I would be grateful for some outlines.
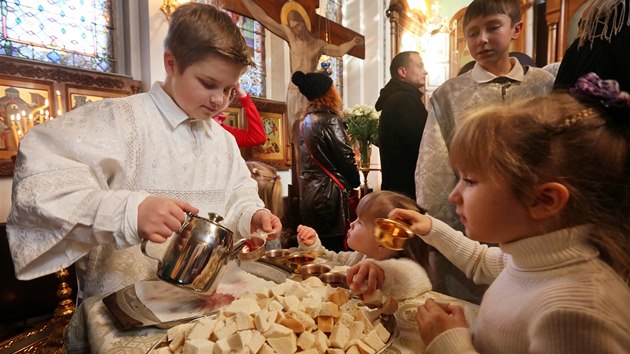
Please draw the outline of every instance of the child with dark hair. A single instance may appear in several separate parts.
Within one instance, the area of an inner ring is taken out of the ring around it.
[[[465,227],[466,235],[453,229],[438,219],[409,210],[395,209],[388,217],[407,223],[416,234],[436,248],[476,283],[489,284],[475,321],[469,330],[462,308],[454,304],[439,305],[430,299],[418,308],[416,317],[420,333],[426,345],[425,353],[508,353],[513,354],[548,353],[584,354],[599,353],[627,353],[630,346],[630,256],[630,119],[630,95],[619,90],[617,82],[610,80],[602,81],[594,73],[580,79],[573,96],[564,93],[530,99],[507,106],[494,106],[473,114],[459,125],[450,145],[451,162],[461,178],[449,197]],[[495,243],[499,247],[490,247],[479,242]]]
[[[376,218],[385,218],[394,208],[403,208],[423,212],[412,199],[396,192],[386,191],[377,191],[366,195],[360,201],[357,207],[357,217],[351,224],[347,238],[348,245],[353,251],[334,252],[326,249],[322,246],[317,234],[312,228],[302,225],[297,227],[299,247],[305,251],[313,251],[318,253],[320,257],[345,266],[351,266],[348,270],[347,276],[351,287],[356,290],[366,285],[364,291],[367,295],[377,288],[381,288],[385,295],[390,295],[397,299],[409,298],[431,290],[431,283],[424,268],[427,266],[429,246],[417,237],[409,239],[402,250],[398,251],[389,249],[380,244],[374,236]]]
[[[52,121],[32,128],[20,143],[13,186],[12,203],[7,225],[8,238],[18,279],[27,280],[57,271],[76,262],[80,298],[111,292],[154,275],[157,264],[141,253],[140,244],[144,239],[159,243],[153,253],[164,252],[167,239],[180,228],[187,212],[207,215],[210,211],[225,217],[223,225],[241,235],[248,235],[259,229],[269,232],[282,229],[280,220],[265,208],[233,137],[211,118],[225,109],[234,97],[239,77],[252,62],[244,38],[230,17],[218,7],[199,3],[185,3],[173,11],[165,43],[164,62],[166,81],[155,83],[147,93],[86,104]]]

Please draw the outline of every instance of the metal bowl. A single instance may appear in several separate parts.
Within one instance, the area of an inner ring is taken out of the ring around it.
[[[272,249],[274,250],[269,250],[265,252],[265,258],[276,261],[285,261],[287,257],[291,254],[291,251],[286,249]]]
[[[336,272],[328,272],[320,275],[319,278],[323,282],[332,286],[333,287],[339,287],[348,289],[348,286],[346,282],[346,276],[344,273]]]
[[[253,236],[243,240],[245,244],[238,255],[238,259],[241,261],[255,261],[261,258],[265,253],[265,247],[266,241],[264,238]]]
[[[300,269],[300,273],[302,274],[302,278],[305,279],[312,276],[318,277],[323,274],[331,271],[331,267],[329,265],[317,263],[310,263],[312,264],[307,264],[302,266]]]
[[[375,220],[374,236],[378,242],[387,248],[394,250],[402,250],[406,241],[414,236],[413,232],[407,225],[390,219],[383,218],[379,218]]]
[[[306,252],[301,252],[299,253],[293,253],[287,257],[287,262],[288,266],[292,268],[296,274],[299,274],[301,267],[307,264],[311,263],[316,259],[316,255],[312,253]]]

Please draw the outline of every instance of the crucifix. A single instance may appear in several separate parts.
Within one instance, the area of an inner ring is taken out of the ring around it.
[[[316,70],[319,57],[324,54],[335,57],[339,57],[348,54],[364,59],[365,55],[364,38],[359,34],[319,15],[315,11],[319,4],[319,0],[244,0],[240,1],[227,1],[225,7],[233,11],[255,19],[272,32],[289,43],[291,74],[296,71],[311,72]],[[296,124],[300,119],[307,101],[294,84],[290,82],[287,91],[287,113],[289,124],[290,141],[294,143]],[[316,23],[318,28],[313,28]]]

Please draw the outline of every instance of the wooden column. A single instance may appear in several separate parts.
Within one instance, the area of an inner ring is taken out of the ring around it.
[[[545,17],[548,30],[548,62],[551,63],[561,61],[567,48],[571,45],[567,36],[569,31],[569,27],[575,14],[587,0],[548,0],[546,4],[546,12]]]
[[[560,60],[564,52],[561,48],[564,48],[564,43],[562,40],[564,31],[562,18],[563,0],[547,0],[546,16],[546,20],[548,32],[547,63],[552,63]]]

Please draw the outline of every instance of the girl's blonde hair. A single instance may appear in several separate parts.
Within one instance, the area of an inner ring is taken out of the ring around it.
[[[229,15],[213,5],[191,2],[181,5],[171,14],[168,32],[164,44],[165,50],[169,50],[177,60],[177,69],[182,72],[191,65],[212,55],[217,55],[228,59],[245,67],[253,65],[249,49],[239,29]]]
[[[408,197],[399,193],[391,191],[376,191],[368,194],[360,200],[356,208],[357,215],[365,224],[369,224],[374,227],[376,218],[387,218],[388,214],[395,208],[399,208],[417,211],[424,214],[424,209],[418,206],[415,201]],[[397,258],[410,258],[426,268],[428,267],[428,259],[430,246],[423,241],[420,237],[414,237],[405,242],[405,248],[396,255]]]
[[[583,224],[593,224],[595,228],[591,236],[593,244],[600,250],[601,256],[626,282],[630,284],[630,241],[630,170],[629,151],[630,124],[627,114],[613,114],[612,110],[603,110],[602,103],[590,104],[584,103],[569,94],[553,94],[549,96],[530,99],[507,106],[497,106],[477,112],[463,121],[455,132],[450,147],[451,163],[455,169],[473,171],[489,178],[502,179],[508,182],[519,199],[525,203],[531,199],[536,185],[549,182],[558,182],[567,187],[571,193],[564,211],[557,217],[558,228]]]
[[[271,211],[275,215],[282,219],[283,213],[282,184],[276,168],[264,163],[256,161],[247,161],[246,163],[250,171],[252,178],[256,180],[258,187],[258,191],[259,197],[263,200],[265,207]]]

